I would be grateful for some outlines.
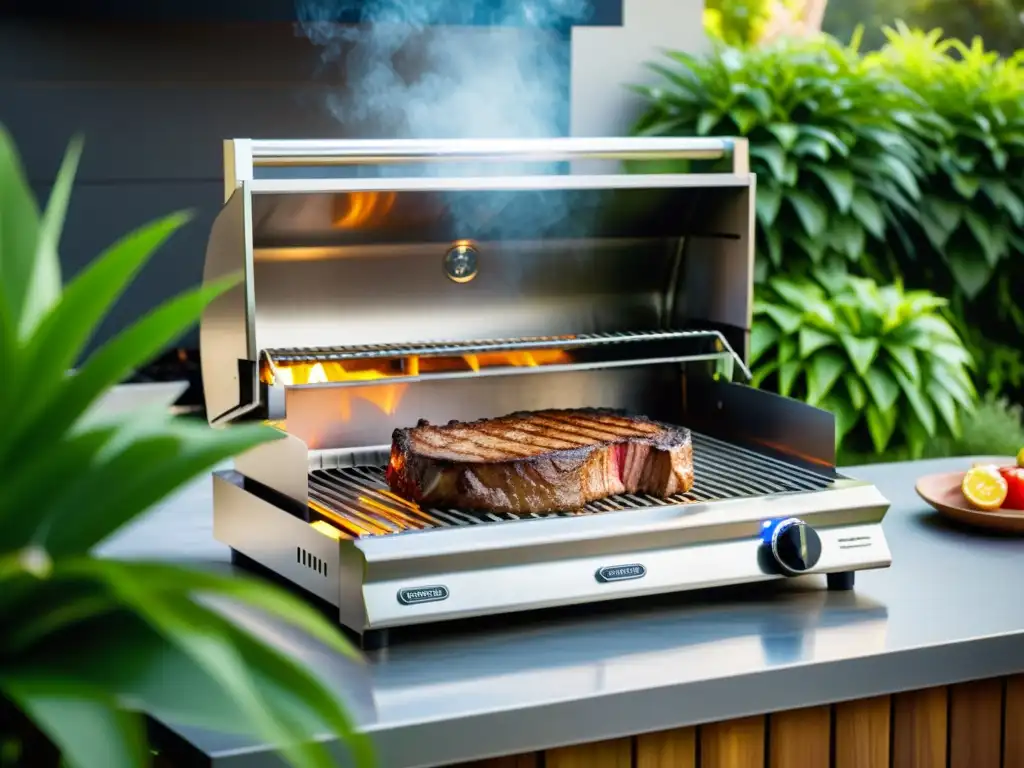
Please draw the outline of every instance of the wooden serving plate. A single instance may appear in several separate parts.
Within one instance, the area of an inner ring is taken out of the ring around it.
[[[961,491],[961,483],[967,470],[929,475],[918,480],[915,488],[919,496],[940,513],[948,518],[969,526],[1010,533],[1024,535],[1024,510],[1001,509],[990,512],[975,509],[968,504]],[[1012,459],[1008,459],[999,465],[1011,465],[1016,462]]]

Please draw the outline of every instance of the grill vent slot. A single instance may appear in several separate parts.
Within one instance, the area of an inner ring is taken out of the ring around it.
[[[296,562],[326,577],[327,575],[327,563],[301,547],[296,547]]]
[[[841,538],[837,541],[840,549],[852,549],[863,548],[872,546],[872,540],[871,536],[865,535]]]
[[[309,475],[310,508],[351,537],[385,535],[409,531],[496,523],[522,519],[572,516],[701,502],[830,489],[834,481],[832,477],[707,436],[692,432],[695,482],[690,492],[665,499],[649,496],[621,495],[594,502],[577,512],[537,513],[528,515],[422,508],[397,496],[388,489],[382,466],[360,466],[313,470]],[[379,459],[386,462],[386,452]]]

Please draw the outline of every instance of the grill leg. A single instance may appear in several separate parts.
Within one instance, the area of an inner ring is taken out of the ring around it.
[[[827,588],[831,591],[848,591],[854,589],[855,577],[855,571],[847,572],[827,573]]]
[[[364,651],[370,652],[380,650],[389,646],[389,633],[387,629],[380,629],[378,630],[366,630],[359,638],[360,647]]]

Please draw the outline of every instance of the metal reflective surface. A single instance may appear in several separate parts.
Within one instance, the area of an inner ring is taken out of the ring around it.
[[[569,614],[523,623],[511,621],[404,645],[368,657],[367,665],[354,665],[254,614],[245,615],[300,659],[314,665],[323,680],[345,696],[359,725],[376,735],[381,764],[393,768],[441,765],[702,722],[1024,671],[1024,604],[993,585],[1024,584],[1022,541],[956,529],[943,522],[912,491],[918,476],[962,468],[984,459],[968,458],[860,468],[843,471],[875,485],[893,504],[882,525],[895,557],[890,569],[858,573],[854,593],[826,593],[820,576],[670,599],[652,605],[610,606],[598,613]],[[205,480],[160,507],[139,524],[102,548],[108,555],[227,562],[227,549],[212,540],[210,484]],[[196,729],[173,729],[211,759],[213,766],[281,766],[262,744]]]

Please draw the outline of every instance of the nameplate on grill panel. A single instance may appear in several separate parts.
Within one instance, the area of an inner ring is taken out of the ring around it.
[[[399,603],[403,605],[411,605],[430,602],[434,602],[446,600],[449,596],[449,591],[447,587],[438,585],[439,586],[432,586],[402,589],[398,591],[397,598]]]
[[[646,567],[640,564],[627,564],[623,565],[609,566],[600,568],[596,573],[596,580],[603,583],[639,579],[645,577],[647,572]]]

